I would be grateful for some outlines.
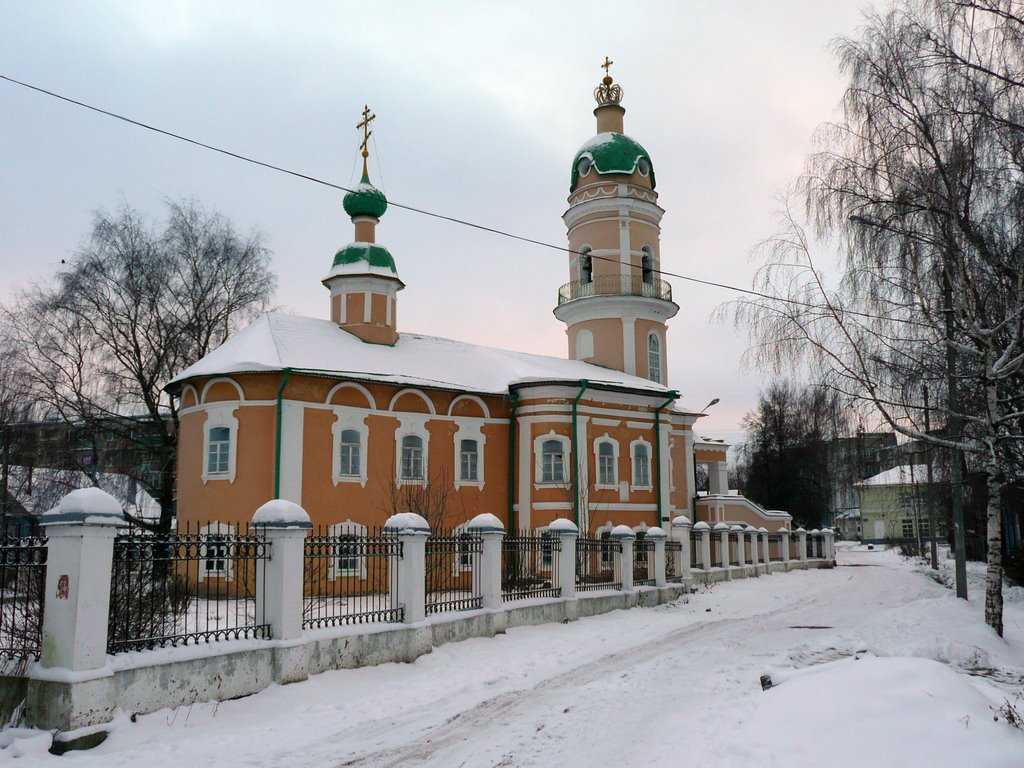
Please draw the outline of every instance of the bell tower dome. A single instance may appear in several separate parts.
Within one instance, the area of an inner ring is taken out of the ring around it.
[[[398,339],[396,319],[397,293],[405,284],[399,279],[394,259],[388,249],[376,242],[375,229],[387,208],[386,196],[370,183],[367,164],[368,153],[367,144],[370,134],[369,126],[375,116],[364,106],[363,119],[356,127],[364,132],[361,147],[363,166],[361,182],[343,198],[343,208],[354,224],[354,241],[340,249],[335,255],[331,270],[322,282],[330,291],[332,320],[366,342],[393,345]]]
[[[672,300],[671,286],[660,278],[660,222],[665,210],[659,207],[654,168],[649,154],[638,142],[624,133],[623,88],[608,74],[612,62],[606,57],[602,65],[606,73],[594,92],[597,133],[577,151],[571,168],[568,210],[563,214],[570,249],[569,282],[560,288],[554,315],[567,325],[569,356],[667,384],[666,323],[680,309]]]

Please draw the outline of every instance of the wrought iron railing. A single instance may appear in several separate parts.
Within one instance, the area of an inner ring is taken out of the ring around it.
[[[20,674],[31,660],[38,660],[41,652],[41,635],[45,589],[47,549],[47,538],[41,535],[12,535],[0,534],[0,660],[16,662],[13,669],[6,669],[6,674]]]
[[[615,581],[614,560],[616,554],[622,551],[621,542],[607,538],[579,537],[576,546],[576,591],[589,591],[621,588],[621,582]]]
[[[559,554],[561,550],[561,538],[550,533],[521,532],[505,536],[502,545],[502,597],[505,602],[536,597],[558,597],[562,594],[558,579]]]
[[[354,529],[350,532],[342,528],[320,528],[304,541],[304,582],[303,627],[308,628],[372,622],[401,622],[405,611],[398,603],[397,591],[399,567],[403,552],[403,545],[395,536],[376,530]]]
[[[786,534],[780,534],[769,534],[768,539],[768,553],[770,562],[777,562],[783,560],[783,536]]]
[[[706,569],[709,566],[703,562],[703,549],[701,543],[701,535],[691,529],[689,534],[690,538],[690,560],[692,568]]]
[[[439,532],[429,536],[426,543],[425,561],[426,577],[426,599],[425,608],[427,615],[443,612],[472,610],[482,607],[481,571],[482,539],[479,534],[468,532]]]
[[[155,533],[136,528],[126,529],[117,535],[114,543],[107,645],[109,653],[244,638],[270,638],[270,626],[266,617],[257,613],[257,590],[264,591],[266,579],[257,577],[257,571],[269,561],[271,547],[262,530],[256,527],[213,522],[205,524],[187,523],[185,529],[166,533]],[[260,603],[265,604],[265,594],[260,594]]]
[[[721,567],[723,562],[721,536],[718,532],[713,532],[710,537],[710,547],[711,561],[707,567]],[[728,555],[724,558],[728,562]]]
[[[728,561],[730,565],[738,566],[740,561],[739,558],[743,544],[737,531],[730,531],[728,537],[729,544],[728,551]]]
[[[682,549],[682,542],[675,540],[667,540],[665,544],[665,556],[666,578],[666,582],[678,582],[682,580],[683,576],[681,567]]]
[[[633,585],[646,585],[651,586],[655,585],[654,564],[654,542],[645,538],[639,538],[634,542]]]
[[[672,301],[672,287],[667,281],[651,277],[646,280],[639,274],[632,275],[603,275],[594,277],[588,281],[572,281],[561,286],[558,292],[558,305],[574,300],[596,296],[640,296],[668,301]]]

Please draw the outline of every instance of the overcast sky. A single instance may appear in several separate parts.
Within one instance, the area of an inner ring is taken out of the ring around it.
[[[663,208],[662,269],[749,287],[754,268],[749,249],[773,231],[778,196],[801,170],[815,126],[836,116],[842,85],[828,42],[857,28],[863,3],[858,0],[750,2],[321,3],[188,2],[56,3],[1,1],[0,72],[204,141],[344,184],[358,177],[356,124],[364,101],[378,114],[370,175],[391,199],[563,245],[570,164],[578,147],[595,132],[592,94],[604,55],[614,58],[613,74],[625,89],[625,128],[652,154]],[[191,196],[265,236],[279,280],[276,302],[288,311],[327,317],[328,294],[320,283],[337,249],[352,239],[352,226],[340,207],[340,193],[186,145],[0,82],[0,301],[30,282],[51,276],[87,235],[92,211],[125,202],[159,219],[165,197]],[[560,356],[567,354],[564,327],[551,314],[558,287],[568,279],[567,255],[391,208],[378,229],[378,239],[391,249],[407,287],[399,296],[399,329]],[[679,314],[668,326],[669,381],[690,408],[721,398],[699,431],[732,439],[766,376],[740,367],[745,337],[709,316],[730,293],[672,279]]]

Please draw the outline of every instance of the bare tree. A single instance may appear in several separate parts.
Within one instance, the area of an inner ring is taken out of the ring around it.
[[[139,524],[167,531],[174,517],[178,405],[162,388],[178,371],[210,351],[267,305],[276,280],[269,271],[269,255],[258,235],[240,236],[225,218],[190,201],[168,203],[168,219],[162,231],[156,231],[138,212],[126,206],[115,214],[97,213],[87,241],[53,283],[36,285],[4,316],[18,345],[33,393],[49,413],[91,442],[95,458],[82,468],[95,484],[104,471],[133,477],[160,505],[160,519],[155,525],[140,519]]]

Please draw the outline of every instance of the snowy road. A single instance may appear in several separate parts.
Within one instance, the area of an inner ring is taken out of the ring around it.
[[[61,759],[82,766],[165,768],[198,765],[299,767],[316,766],[569,766],[620,765],[793,766],[928,765],[1017,766],[1024,764],[1024,733],[992,721],[990,708],[1021,690],[1024,671],[1024,601],[1019,589],[1008,595],[1007,641],[997,639],[981,624],[979,607],[956,601],[948,591],[886,552],[840,554],[841,567],[831,571],[796,572],[717,585],[683,603],[613,613],[568,624],[515,629],[502,636],[442,646],[415,663],[327,673],[300,684],[272,688],[248,699],[154,713],[131,723],[124,717],[103,747]],[[23,754],[32,765],[58,760],[43,753],[45,738],[22,739],[0,752],[0,762]],[[767,670],[780,685],[767,692],[760,691],[759,676]]]

